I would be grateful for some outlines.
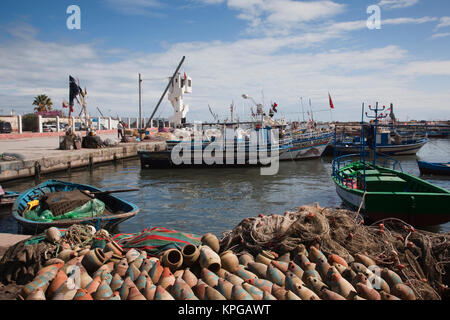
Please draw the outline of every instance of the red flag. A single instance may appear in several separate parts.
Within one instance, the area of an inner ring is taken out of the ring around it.
[[[332,99],[330,93],[329,94],[329,98],[330,108],[333,109],[334,109],[334,107]]]
[[[277,112],[277,109],[276,109],[278,105],[275,101],[272,106],[272,110],[275,112]]]
[[[186,81],[187,77],[187,76],[185,72],[184,73],[184,78]]]

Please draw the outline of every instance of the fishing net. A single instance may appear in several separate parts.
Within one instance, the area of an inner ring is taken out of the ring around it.
[[[78,250],[90,245],[93,238],[90,227],[86,225],[74,225],[66,229],[59,229],[62,236],[60,241],[56,242],[48,242],[44,233],[19,242],[7,250],[0,261],[0,282],[7,284],[14,282],[19,285],[23,285],[33,280],[37,273],[44,265],[47,261],[58,256],[61,251],[65,249],[69,249]]]
[[[336,254],[341,256],[348,261],[352,261],[352,256],[357,253],[363,253],[375,260],[380,267],[386,267],[395,271],[401,276],[404,282],[413,288],[418,298],[428,300],[440,299],[443,287],[449,285],[450,247],[450,233],[439,234],[415,229],[410,225],[398,219],[388,219],[377,222],[370,226],[364,225],[361,217],[354,212],[342,209],[322,208],[316,204],[298,208],[294,211],[285,212],[284,216],[276,215],[271,215],[246,218],[230,232],[224,234],[221,244],[221,251],[231,249],[237,253],[247,251],[255,255],[264,250],[271,250],[281,254],[288,252],[294,252],[303,246],[307,248],[318,243],[324,255]]]
[[[111,238],[125,249],[134,248],[140,250],[145,250],[150,255],[155,256],[164,251],[172,248],[180,250],[187,244],[192,244],[196,246],[201,245],[201,237],[191,234],[171,230],[161,227],[145,228],[141,233],[131,233],[127,234],[125,233],[117,234]]]
[[[31,210],[24,213],[24,217],[29,220],[43,222],[49,222],[61,220],[66,219],[78,219],[82,218],[95,217],[101,215],[105,210],[105,203],[100,200],[96,199],[91,199],[83,205],[63,214],[56,215],[55,216],[51,210],[45,208],[44,204],[40,204],[35,210]]]

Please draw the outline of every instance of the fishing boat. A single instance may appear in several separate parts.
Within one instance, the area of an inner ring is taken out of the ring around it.
[[[450,175],[450,162],[444,163],[436,163],[417,160],[418,166],[421,173],[422,174],[445,175]]]
[[[134,216],[139,212],[139,208],[134,204],[117,197],[111,194],[117,192],[136,191],[136,189],[112,191],[105,191],[89,185],[73,183],[55,180],[49,180],[20,194],[13,205],[12,211],[14,219],[19,223],[24,233],[30,233],[37,234],[50,227],[54,226],[60,228],[65,228],[74,224],[89,224],[93,225],[98,229],[102,228],[108,230],[112,230],[120,223]]]
[[[280,142],[273,135],[271,126],[264,128],[260,128],[254,131],[255,136],[254,140],[250,137],[232,128],[223,128],[220,135],[208,137],[201,135],[202,139],[195,140],[190,138],[182,140],[170,140],[166,141],[167,149],[162,151],[153,151],[139,150],[138,153],[141,163],[141,168],[188,168],[209,167],[213,168],[224,167],[237,167],[266,166],[279,159],[281,155],[293,147],[289,140]],[[226,126],[231,124],[221,124]]]
[[[414,155],[430,140],[425,136],[416,134],[408,135],[402,135],[395,131],[392,133],[390,128],[380,128],[376,135],[376,152],[381,155],[393,156]],[[344,137],[337,140],[334,148],[337,154],[352,154],[361,152],[363,144],[373,151],[374,147],[370,138],[352,137]],[[373,126],[370,126],[369,131],[373,130]]]
[[[12,191],[3,191],[0,186],[0,207],[5,207],[12,206],[14,202],[19,195],[19,193]]]
[[[279,157],[280,161],[287,160],[303,160],[316,159],[320,158],[331,141],[333,137],[333,133],[329,130],[323,129],[325,130],[305,130],[305,131],[289,133],[284,136],[285,139],[290,139],[289,143],[292,145],[287,151],[282,153]]]
[[[366,154],[362,152],[358,154],[342,155],[334,159],[332,163],[332,178],[335,184],[337,193],[344,203],[362,213],[366,219],[372,222],[388,218],[397,218],[417,227],[437,225],[450,221],[450,191],[434,185],[415,176],[403,172],[400,162],[389,157],[377,156],[377,152],[373,153],[373,159],[366,159]],[[375,109],[369,108],[375,111],[375,134],[379,115],[378,117],[378,105]],[[361,134],[364,135],[364,127]],[[374,146],[375,151],[378,147]]]

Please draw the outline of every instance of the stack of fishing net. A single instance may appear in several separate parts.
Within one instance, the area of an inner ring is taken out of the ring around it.
[[[91,245],[94,236],[92,227],[88,225],[74,225],[66,229],[60,229],[62,236],[60,239],[53,239],[49,233],[41,234],[22,241],[11,247],[7,250],[0,261],[0,282],[5,283],[15,282],[18,284],[24,284],[32,280],[48,260],[63,255],[69,250],[77,252]]]
[[[298,250],[302,245],[308,248],[312,245],[319,245],[321,251],[325,254],[335,254],[339,255],[348,261],[352,261],[352,256],[358,253],[363,253],[372,258],[380,267],[384,267],[394,270],[401,276],[403,281],[413,288],[418,298],[428,300],[439,299],[448,293],[450,257],[450,233],[433,233],[415,229],[410,225],[398,219],[387,219],[366,227],[361,217],[353,212],[341,209],[321,208],[317,204],[298,208],[292,212],[285,212],[284,216],[272,215],[247,218],[231,231],[225,234],[221,242],[221,250],[231,249],[236,253],[245,251],[256,254],[264,250],[271,250],[281,254]]]

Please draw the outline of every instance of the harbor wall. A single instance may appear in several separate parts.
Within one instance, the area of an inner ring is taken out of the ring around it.
[[[43,152],[41,156],[23,160],[13,161],[6,161],[0,162],[0,182],[30,177],[34,177],[43,174],[76,168],[94,166],[95,164],[114,161],[127,158],[136,157],[138,150],[143,150],[154,151],[156,146],[160,149],[165,149],[165,142],[156,141],[150,142],[142,142],[121,144],[117,147],[112,147],[96,149],[66,150],[60,154],[48,156]]]

